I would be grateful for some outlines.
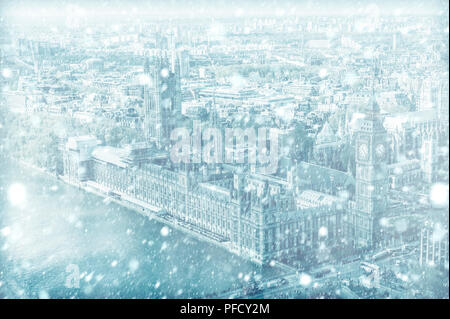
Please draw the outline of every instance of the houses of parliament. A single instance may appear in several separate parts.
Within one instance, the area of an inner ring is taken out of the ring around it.
[[[64,179],[73,184],[92,187],[109,196],[131,203],[143,211],[155,212],[218,243],[230,251],[261,264],[277,261],[285,263],[299,261],[315,263],[347,256],[420,239],[423,223],[430,217],[423,213],[425,207],[431,207],[430,202],[417,207],[412,201],[425,197],[423,190],[443,178],[441,172],[448,164],[448,157],[442,152],[443,146],[448,146],[448,121],[434,108],[405,113],[400,119],[380,112],[376,89],[371,90],[369,101],[363,108],[365,112],[355,119],[344,116],[336,133],[327,122],[315,138],[312,153],[317,154],[301,162],[291,154],[279,154],[279,170],[273,174],[263,174],[247,163],[231,164],[173,164],[169,156],[171,130],[183,124],[192,129],[193,120],[200,120],[203,126],[225,125],[226,120],[218,115],[214,99],[208,106],[208,117],[189,117],[182,113],[182,104],[179,56],[169,51],[161,51],[152,57],[145,57],[144,74],[150,79],[144,89],[144,116],[142,130],[143,141],[120,148],[100,144],[95,136],[69,137],[63,150]],[[342,164],[345,169],[335,169],[336,158],[343,149],[349,154]],[[289,135],[291,131],[278,127],[281,133]]]

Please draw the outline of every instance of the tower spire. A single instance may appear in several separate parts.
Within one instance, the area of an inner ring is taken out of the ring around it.
[[[149,58],[146,56],[145,55],[144,69],[144,73],[148,75],[149,74],[150,74]]]
[[[380,109],[378,104],[376,100],[375,85],[375,81],[378,79],[379,75],[379,70],[377,64],[377,60],[374,56],[373,59],[373,65],[372,67],[373,71],[372,79],[371,96],[369,102],[368,109],[368,113],[372,115],[380,113]]]

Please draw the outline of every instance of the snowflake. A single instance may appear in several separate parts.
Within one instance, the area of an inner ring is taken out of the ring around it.
[[[437,207],[447,207],[449,202],[449,186],[441,183],[437,183],[433,185],[432,186],[430,192],[430,199],[433,205]]]
[[[309,274],[303,273],[300,276],[300,285],[305,286],[305,287],[310,285],[312,281],[312,280],[311,276],[307,275]]]
[[[165,226],[161,228],[160,233],[161,235],[165,237],[169,235],[170,229],[166,226]]]
[[[10,78],[12,75],[12,71],[10,69],[6,68],[2,70],[2,76],[6,78]]]
[[[13,206],[20,206],[24,204],[26,200],[26,191],[25,186],[19,183],[15,184],[11,185],[9,189],[8,190],[8,199]]]
[[[321,228],[320,226],[319,233],[319,237],[326,237],[328,235],[328,231],[327,227],[322,226]]]
[[[129,264],[129,268],[131,272],[135,272],[139,267],[139,262],[135,259],[131,259],[133,260],[130,260]]]

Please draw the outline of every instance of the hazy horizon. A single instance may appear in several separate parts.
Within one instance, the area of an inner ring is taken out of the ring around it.
[[[313,16],[343,16],[378,15],[382,16],[399,15],[448,15],[448,2],[443,0],[420,1],[416,0],[374,1],[323,0],[319,1],[294,1],[290,0],[272,1],[253,1],[249,0],[235,1],[216,0],[212,1],[202,0],[171,0],[167,1],[157,0],[146,1],[142,0],[127,1],[95,0],[90,1],[82,0],[66,1],[42,0],[37,2],[28,0],[17,1],[5,0],[0,6],[0,15],[5,18],[21,18],[64,17],[71,15],[83,16],[87,18],[91,17],[106,16],[143,17],[185,19],[196,18],[269,17],[302,16],[308,15]]]

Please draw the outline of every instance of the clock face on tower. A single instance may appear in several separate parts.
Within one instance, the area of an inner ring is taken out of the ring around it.
[[[358,151],[358,155],[360,160],[367,160],[368,158],[368,145],[365,143],[361,143],[359,146]]]
[[[376,157],[379,161],[380,160],[384,159],[386,151],[384,144],[381,143],[376,145],[375,150]]]

